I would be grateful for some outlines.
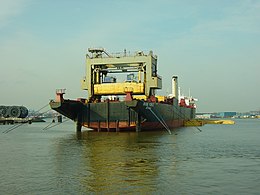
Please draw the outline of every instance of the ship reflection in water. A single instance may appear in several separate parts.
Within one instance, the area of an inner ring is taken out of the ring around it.
[[[168,134],[164,131],[158,132],[144,132],[140,133],[132,132],[117,133],[113,132],[108,133],[102,132],[79,132],[75,135],[77,142],[77,146],[75,146],[75,139],[70,141],[66,140],[56,149],[57,163],[56,169],[62,174],[61,179],[64,173],[68,174],[72,174],[73,180],[77,178],[82,192],[98,192],[112,194],[121,192],[130,193],[137,193],[148,194],[156,191],[159,183],[167,182],[168,184],[167,178],[163,178],[162,172],[168,172],[170,167],[171,171],[174,171],[177,163],[173,153],[176,149],[175,140],[176,138],[173,134],[170,138],[171,140],[168,144],[166,143],[162,144],[160,140],[162,134]],[[78,170],[79,172],[75,173],[71,172],[73,170]],[[167,161],[167,167],[163,167],[166,165]]]

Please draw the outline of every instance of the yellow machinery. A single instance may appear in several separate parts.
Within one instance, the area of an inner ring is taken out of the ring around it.
[[[90,48],[88,51],[91,53],[86,55],[86,76],[81,82],[82,89],[88,90],[89,98],[97,99],[104,95],[123,95],[127,93],[125,92],[130,92],[134,95],[144,95],[147,97],[151,96],[155,96],[155,89],[162,89],[162,81],[161,77],[157,73],[157,56],[150,51],[149,54],[145,54],[142,52],[137,52],[132,55],[126,53],[110,55],[102,48]],[[127,78],[125,81],[117,82],[117,78],[114,77],[114,75],[122,73],[127,74]]]

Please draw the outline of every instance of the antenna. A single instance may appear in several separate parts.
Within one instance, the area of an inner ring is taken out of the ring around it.
[[[103,54],[101,53],[105,53],[108,57],[111,57],[105,50],[104,48],[90,48],[87,50],[95,56],[93,57],[99,57]]]

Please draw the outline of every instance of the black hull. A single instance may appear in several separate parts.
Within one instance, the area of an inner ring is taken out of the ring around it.
[[[87,127],[99,131],[123,131],[134,130],[132,131],[153,130],[162,129],[167,127],[172,128],[180,127],[184,125],[184,121],[192,119],[195,117],[195,108],[180,107],[177,102],[172,104],[160,103],[151,103],[140,100],[126,101],[112,101],[93,103],[83,103],[79,101],[68,100],[64,100],[61,102],[50,101],[51,108],[74,121],[77,123],[77,128],[79,131],[81,126]]]

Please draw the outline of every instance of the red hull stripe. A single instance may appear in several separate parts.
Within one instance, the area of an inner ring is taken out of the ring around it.
[[[129,126],[128,122],[122,121],[116,122],[116,121],[114,122],[108,122],[110,123],[104,122],[90,122],[89,124],[85,123],[82,126],[93,129],[99,131],[122,131],[135,130],[136,128],[136,124],[134,123]],[[165,127],[159,122],[145,122],[141,124],[141,131],[144,130],[151,130],[162,129]],[[172,121],[168,121],[166,122],[168,127],[170,128],[174,128],[181,127],[184,125],[184,120],[174,120]]]

